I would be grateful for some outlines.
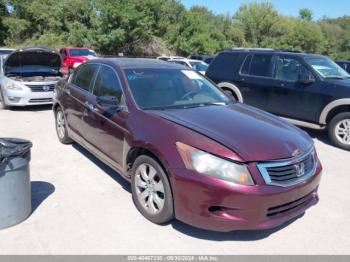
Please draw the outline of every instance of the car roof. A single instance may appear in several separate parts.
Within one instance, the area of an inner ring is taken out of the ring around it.
[[[1,47],[0,50],[2,51],[6,50],[4,51],[15,51],[16,49],[11,48]]]
[[[14,51],[17,52],[43,52],[52,53],[56,53],[56,51],[47,47],[43,47],[40,46],[36,47],[30,47],[20,48]]]
[[[100,59],[95,59],[88,62],[89,63],[103,63],[111,65],[114,65],[123,69],[138,68],[162,69],[182,69],[191,70],[189,68],[179,64],[169,63],[170,62],[155,59],[137,58],[98,58]]]
[[[226,52],[242,52],[261,54],[277,54],[292,55],[302,57],[324,57],[324,56],[317,54],[311,54],[298,51],[289,50],[281,49],[261,48],[234,48],[230,49],[227,49],[223,51],[223,53]]]

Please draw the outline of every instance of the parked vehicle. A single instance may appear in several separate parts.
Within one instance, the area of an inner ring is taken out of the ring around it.
[[[203,55],[193,54],[189,56],[188,59],[196,60],[200,60],[204,62],[209,65],[209,64],[214,60],[215,56]]]
[[[239,229],[261,229],[275,227],[298,216],[318,201],[317,193],[322,168],[316,154],[312,139],[303,131],[279,118],[249,106],[232,101],[213,84],[196,71],[183,66],[155,60],[126,59],[100,59],[88,62],[80,66],[67,81],[60,81],[56,86],[56,96],[53,109],[55,114],[57,135],[60,141],[65,144],[76,141],[105,163],[113,168],[131,183],[133,200],[139,211],[150,221],[161,224],[175,218],[198,227],[220,231],[229,231]]]
[[[69,75],[80,65],[90,60],[98,58],[97,57],[96,52],[90,49],[86,48],[70,47],[72,48],[60,48],[59,52],[63,60],[63,66],[62,71],[63,69],[64,74]]]
[[[193,60],[184,58],[182,59],[171,59],[167,61],[169,62],[183,65],[187,67],[192,68],[198,72],[199,72],[204,75],[205,75],[206,72],[208,68],[208,64],[200,60]]]
[[[184,57],[178,56],[169,56],[163,55],[156,58],[158,60],[167,61],[173,59],[184,59]]]
[[[15,51],[8,56],[6,60],[2,57],[0,57],[0,108],[4,109],[11,106],[24,106],[31,105],[52,104],[53,93],[55,84],[64,77],[62,76],[60,71],[61,65],[61,59],[58,53],[48,48],[35,47],[31,48],[20,49]]]
[[[350,61],[336,61],[336,63],[340,66],[346,71],[349,73],[350,73]]]
[[[0,48],[0,56],[4,58],[5,58],[10,54],[15,51],[15,49],[7,48]]]
[[[333,144],[344,149],[350,150],[350,75],[330,59],[324,56],[270,49],[234,49],[221,52],[210,65],[206,75],[224,90],[230,91],[237,101],[246,103],[260,108],[280,116],[297,125],[315,129],[327,129],[331,140]]]

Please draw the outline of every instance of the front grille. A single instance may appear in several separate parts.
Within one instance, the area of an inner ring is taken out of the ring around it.
[[[51,98],[42,98],[38,99],[31,99],[30,98],[29,103],[49,103],[53,101],[53,99]]]
[[[294,210],[306,204],[310,201],[311,201],[314,196],[314,194],[313,192],[303,197],[292,202],[291,202],[281,205],[269,208],[267,212],[267,217],[270,217]]]
[[[314,150],[300,157],[284,161],[276,161],[268,163],[264,163],[258,164],[258,168],[267,184],[279,186],[288,186],[300,183],[300,182],[304,181],[313,175],[317,166],[317,161]]]
[[[31,90],[33,92],[50,92],[54,91],[54,89],[55,85],[51,84],[49,85],[27,85]]]

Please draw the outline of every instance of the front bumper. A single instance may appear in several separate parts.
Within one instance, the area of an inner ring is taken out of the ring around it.
[[[263,184],[260,180],[258,185],[250,187],[234,185],[230,183],[182,169],[174,169],[170,170],[173,189],[175,212],[176,218],[184,222],[193,226],[209,230],[227,232],[237,230],[257,230],[275,228],[301,215],[310,207],[314,205],[318,202],[318,197],[317,192],[320,181],[322,168],[319,163],[315,175],[308,180],[295,186],[286,188]]]
[[[53,100],[53,91],[45,92],[33,92],[28,88],[29,89],[21,90],[12,90],[4,89],[3,92],[5,103],[8,106],[20,106],[39,105],[52,104]]]

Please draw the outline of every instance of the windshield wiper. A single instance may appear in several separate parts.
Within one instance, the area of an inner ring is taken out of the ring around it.
[[[186,105],[188,106],[184,105],[184,107],[185,109],[190,108],[202,107],[209,106],[226,106],[227,104],[228,103],[220,102],[204,102],[206,103],[201,103],[190,105]]]
[[[207,103],[202,103],[186,105],[178,105],[158,107],[142,108],[145,110],[160,110],[177,109],[187,109],[200,107],[209,106],[225,106],[229,104],[222,102],[205,102]]]

